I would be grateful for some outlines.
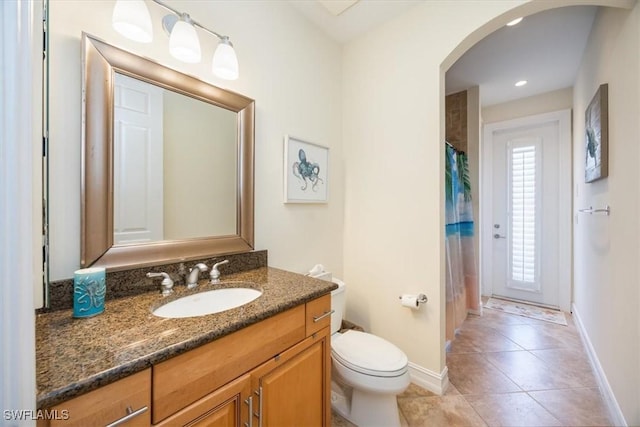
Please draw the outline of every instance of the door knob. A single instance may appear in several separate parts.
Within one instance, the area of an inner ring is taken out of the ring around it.
[[[496,233],[496,234],[493,235],[493,238],[496,239],[506,239],[506,236],[502,236]]]

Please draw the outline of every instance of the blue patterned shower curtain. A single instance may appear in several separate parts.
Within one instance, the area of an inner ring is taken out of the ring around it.
[[[469,310],[479,310],[479,293],[475,261],[473,209],[472,205],[471,190],[467,155],[446,144],[446,177],[445,181],[446,206],[445,210],[446,220],[446,325],[446,338],[448,342],[454,339],[456,331],[465,319]]]

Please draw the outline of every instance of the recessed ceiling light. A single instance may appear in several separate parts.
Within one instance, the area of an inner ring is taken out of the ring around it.
[[[523,20],[523,17],[519,17],[519,18],[513,20],[506,24],[508,26],[513,26],[519,23]]]
[[[517,87],[520,87],[526,85],[528,83],[527,80],[521,80],[515,83],[516,88]]]

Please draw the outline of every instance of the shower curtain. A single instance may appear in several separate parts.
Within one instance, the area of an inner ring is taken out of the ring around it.
[[[452,341],[455,337],[455,333],[465,319],[469,310],[479,310],[479,292],[476,271],[475,259],[473,209],[471,199],[471,188],[467,155],[456,150],[447,143],[446,148],[446,177],[445,181],[446,206],[445,210],[446,218],[446,313],[446,341]]]

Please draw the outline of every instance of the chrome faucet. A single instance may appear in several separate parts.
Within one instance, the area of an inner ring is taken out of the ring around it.
[[[199,274],[201,272],[205,272],[209,269],[205,264],[201,263],[197,263],[194,267],[190,269],[187,277],[186,282],[187,289],[191,289],[195,288],[198,284]]]
[[[156,273],[152,272],[149,272],[145,275],[149,278],[163,277],[161,284],[162,296],[166,296],[170,295],[173,291],[173,287],[174,283],[173,281],[167,273],[163,272]]]
[[[219,276],[220,278],[220,272],[217,268],[221,265],[228,264],[230,260],[224,260],[213,265],[213,266],[210,273],[210,282],[211,284],[215,284],[220,283]]]

